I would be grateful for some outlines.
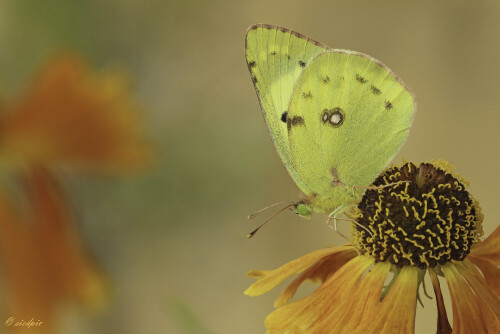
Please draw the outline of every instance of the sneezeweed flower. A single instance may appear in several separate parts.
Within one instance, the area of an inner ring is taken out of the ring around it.
[[[110,290],[106,277],[84,247],[76,229],[74,216],[65,201],[64,193],[51,174],[40,168],[24,174],[22,188],[26,196],[23,211],[19,209],[14,201],[2,193],[0,197],[0,259],[8,286],[6,290],[9,302],[7,306],[8,317],[12,317],[18,321],[39,321],[43,324],[37,329],[20,326],[17,331],[35,331],[39,333],[53,333],[53,315],[62,302],[75,301],[94,311],[101,309],[106,305]]]
[[[6,311],[8,316],[20,321],[39,320],[44,324],[36,329],[37,333],[54,333],[55,315],[69,302],[75,302],[93,309],[101,309],[106,303],[109,294],[108,281],[85,247],[76,227],[76,220],[64,191],[58,181],[58,171],[72,172],[76,171],[118,173],[135,170],[148,162],[150,153],[140,121],[138,105],[131,93],[126,78],[116,71],[93,72],[79,57],[66,55],[54,58],[47,63],[24,94],[11,101],[5,101],[0,107],[0,132],[2,137],[0,148],[0,263],[6,285],[4,291],[9,294],[3,301],[2,309]],[[15,332],[32,331],[34,328],[10,326]]]
[[[409,163],[388,169],[372,183],[376,188],[367,190],[360,203],[350,214],[354,219],[352,244],[317,250],[270,271],[253,270],[248,274],[258,280],[245,291],[246,295],[255,296],[265,293],[295,274],[300,274],[280,295],[275,302],[276,309],[264,320],[269,333],[414,333],[416,304],[425,275],[429,274],[435,292],[438,314],[437,333],[500,333],[500,227],[485,240],[481,242],[483,217],[479,204],[466,189],[467,182],[452,172],[450,166],[442,161],[416,165]],[[290,302],[299,286],[306,280],[322,283],[312,294],[302,299]],[[442,282],[447,283],[451,298],[453,317],[453,326],[449,322],[441,290]]]
[[[144,139],[144,129],[142,129],[138,104],[132,96],[127,78],[121,73],[109,70],[98,73],[91,70],[82,60],[75,56],[60,56],[48,62],[36,77],[26,92],[16,99],[6,102],[0,114],[0,131],[2,138],[0,149],[0,164],[14,167],[39,165],[84,170],[92,170],[117,172],[123,170],[128,171],[136,167],[141,167],[149,160],[149,151]]]

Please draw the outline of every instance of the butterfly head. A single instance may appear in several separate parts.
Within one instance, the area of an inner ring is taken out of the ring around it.
[[[306,218],[310,218],[313,212],[311,207],[307,204],[299,202],[300,203],[297,203],[292,207],[294,212],[301,217]]]

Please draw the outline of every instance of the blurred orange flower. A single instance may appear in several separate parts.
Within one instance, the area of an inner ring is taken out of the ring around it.
[[[2,136],[2,144],[0,148],[0,162],[9,165],[22,165],[67,166],[79,169],[93,169],[114,171],[143,166],[148,160],[150,152],[143,139],[145,138],[139,117],[139,109],[130,92],[126,78],[119,73],[111,71],[100,73],[94,73],[80,60],[73,56],[64,56],[51,61],[42,70],[25,93],[17,99],[6,105],[0,116],[0,132]]]
[[[8,294],[10,298],[9,315],[19,320],[39,320],[44,323],[38,330],[50,333],[53,312],[58,303],[70,300],[78,301],[93,308],[101,308],[108,297],[107,282],[104,275],[84,249],[74,225],[75,221],[66,205],[63,193],[51,175],[46,171],[40,168],[25,175],[24,190],[28,198],[21,213],[3,193],[0,197],[0,255],[8,285]]]
[[[150,153],[140,121],[139,109],[128,87],[127,80],[117,72],[96,73],[89,68],[76,56],[65,55],[54,59],[45,66],[27,91],[19,98],[3,105],[0,111],[0,131],[2,138],[0,149],[0,166],[4,172],[4,191],[0,191],[0,263],[7,285],[5,290],[9,298],[4,299],[10,329],[19,332],[53,333],[56,308],[67,301],[75,301],[92,308],[100,308],[105,305],[109,294],[108,282],[104,274],[89,255],[80,239],[70,207],[56,177],[56,171],[62,168],[68,171],[102,171],[114,173],[133,170],[148,164]],[[42,322],[39,326],[26,326],[30,319]],[[19,196],[11,196],[12,184]]]

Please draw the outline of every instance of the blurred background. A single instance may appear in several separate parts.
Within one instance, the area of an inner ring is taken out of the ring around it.
[[[78,216],[78,227],[88,249],[110,279],[113,297],[105,312],[92,313],[67,305],[58,311],[57,333],[264,333],[264,317],[270,312],[278,290],[257,298],[246,297],[242,292],[254,281],[245,275],[249,269],[271,269],[315,249],[344,242],[324,225],[324,215],[306,221],[286,212],[277,217],[250,241],[245,237],[266,215],[250,222],[245,219],[249,213],[276,202],[295,200],[300,193],[284,169],[269,138],[244,58],[244,40],[246,27],[260,22],[283,26],[305,34],[332,47],[356,50],[380,59],[399,75],[417,96],[418,111],[409,138],[393,162],[400,163],[402,159],[418,162],[441,158],[450,161],[471,184],[470,191],[480,202],[484,211],[486,236],[497,226],[500,216],[498,205],[499,178],[498,127],[500,123],[500,3],[456,0],[407,2],[395,1],[271,1],[259,0],[240,2],[226,0],[210,1],[96,1],[59,0],[35,1],[0,1],[0,101],[10,100],[24,90],[41,64],[57,52],[70,50],[81,55],[96,68],[118,67],[128,72],[133,84],[133,90],[142,107],[142,117],[154,149],[152,164],[139,172],[125,176],[80,174],[62,178]],[[424,309],[418,306],[417,333],[435,332],[435,302],[426,300]],[[11,316],[2,304],[0,321]]]

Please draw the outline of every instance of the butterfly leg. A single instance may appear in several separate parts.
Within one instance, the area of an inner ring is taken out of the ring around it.
[[[376,186],[367,186],[353,185],[351,188],[352,195],[355,199],[356,196],[355,189],[374,190],[379,190],[384,188],[402,184],[405,183],[409,183],[412,181],[397,181],[399,182],[395,182],[384,185]]]
[[[351,187],[354,188],[352,189],[357,188],[368,190],[377,190],[388,187],[398,185],[402,183],[409,183],[412,181],[397,181],[399,182],[395,182],[384,185],[376,186],[361,186],[355,185]]]
[[[340,220],[349,220],[351,219],[347,219],[339,218],[340,214],[341,214],[348,208],[345,206],[341,205],[332,212],[328,217],[326,224],[340,236],[345,239],[349,242],[351,242],[352,241],[348,238],[342,233],[337,229],[337,221]],[[332,220],[333,222],[333,226],[329,224]]]
[[[329,227],[342,237],[348,241],[350,242],[352,241],[348,238],[337,229],[337,221],[340,220],[347,221],[352,223],[358,226],[366,231],[373,237],[373,233],[366,227],[362,225],[361,225],[353,219],[349,218],[339,218],[340,214],[344,213],[347,208],[348,207],[342,206],[340,206],[340,207],[333,211],[329,216],[327,222],[326,222]],[[332,220],[334,222],[333,227],[329,224]]]

